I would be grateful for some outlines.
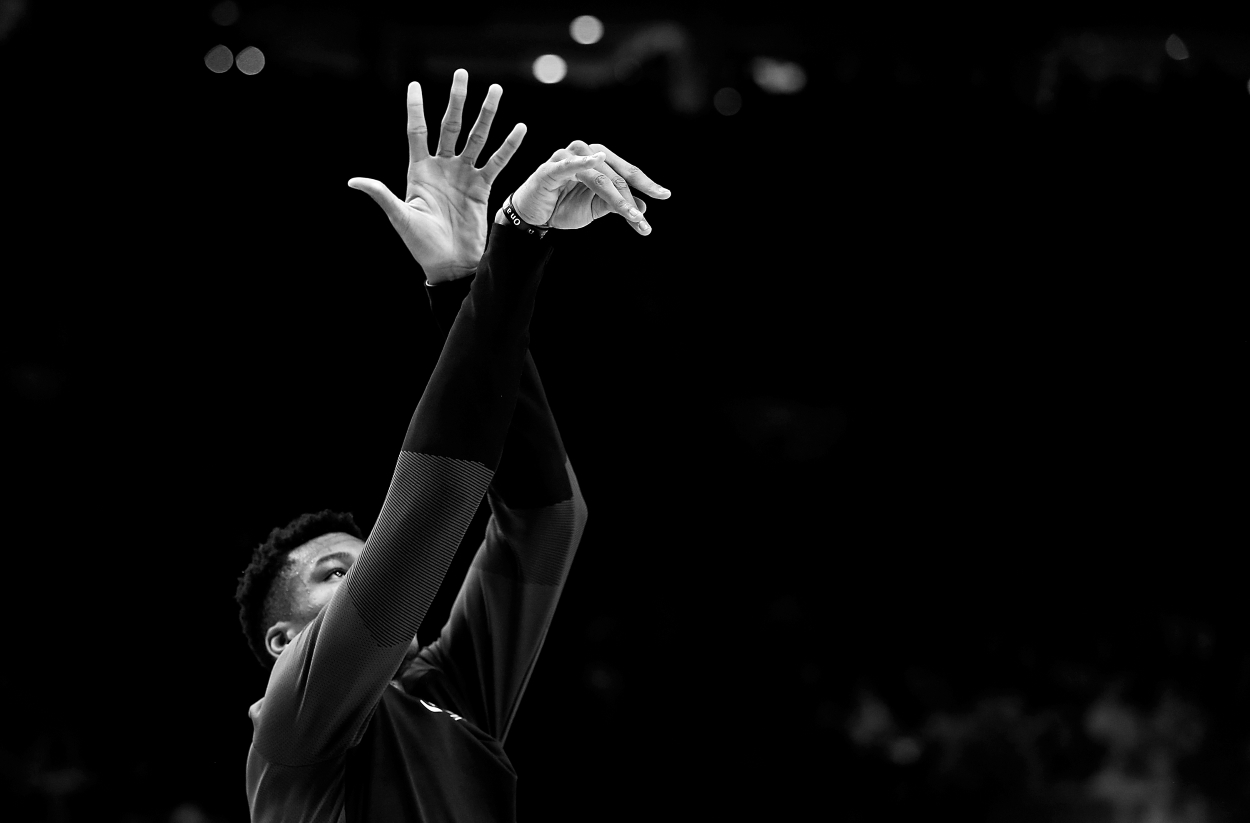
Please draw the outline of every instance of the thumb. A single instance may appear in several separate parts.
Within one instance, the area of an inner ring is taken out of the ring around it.
[[[391,219],[396,219],[401,215],[403,204],[386,186],[379,181],[370,178],[354,177],[348,180],[349,187],[366,192],[384,210]]]

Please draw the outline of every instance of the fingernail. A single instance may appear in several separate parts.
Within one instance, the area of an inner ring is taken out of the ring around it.
[[[630,218],[637,221],[642,219],[642,213],[638,209],[634,208],[630,208],[628,212]]]
[[[660,188],[660,194],[667,197],[667,196],[671,195],[671,191],[665,188]]]
[[[643,231],[649,233],[651,230],[651,228],[647,222],[644,220],[640,221],[639,225]]]

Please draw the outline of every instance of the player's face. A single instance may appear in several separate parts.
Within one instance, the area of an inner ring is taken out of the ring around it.
[[[364,542],[345,533],[330,533],[319,537],[292,550],[282,584],[288,586],[294,612],[287,618],[276,623],[267,630],[265,641],[269,652],[277,658],[285,648],[317,615],[330,601],[334,593],[363,550]]]
[[[344,533],[330,533],[315,539],[292,551],[291,558],[295,600],[298,605],[298,612],[309,621],[327,604],[364,549],[364,541]]]
[[[270,629],[271,636],[276,632],[282,636],[270,642],[272,652],[277,653],[307,626],[329,602],[365,548],[364,541],[344,533],[329,533],[291,550],[290,584],[293,588],[295,613],[290,620],[280,622]],[[420,649],[417,638],[413,637],[409,653],[414,653]]]

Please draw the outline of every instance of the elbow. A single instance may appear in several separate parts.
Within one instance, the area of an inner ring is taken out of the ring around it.
[[[584,497],[582,494],[579,483],[570,463],[566,462],[566,469],[572,494],[572,499],[573,509],[579,533],[584,526],[588,516],[588,508]]]
[[[584,500],[577,496],[574,501],[573,519],[572,545],[575,551],[577,545],[581,542],[585,529],[588,517],[588,510]]]
[[[580,489],[575,482],[572,486],[573,493],[571,503],[575,521],[579,531],[584,525],[588,516],[588,508],[585,500],[581,493]]]

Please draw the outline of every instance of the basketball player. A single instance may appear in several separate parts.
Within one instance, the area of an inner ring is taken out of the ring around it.
[[[245,775],[253,823],[300,823],[350,821],[515,821],[516,776],[503,745],[548,629],[587,518],[587,509],[528,349],[529,323],[541,275],[562,230],[582,229],[598,217],[619,213],[639,235],[652,233],[631,188],[660,200],[670,194],[606,147],[577,141],[556,152],[507,198],[489,226],[487,204],[491,184],[519,147],[526,128],[519,123],[481,168],[476,167],[503,90],[492,84],[461,154],[455,152],[467,90],[468,72],[456,71],[435,154],[429,153],[421,89],[415,82],[408,89],[409,162],[406,195],[402,201],[376,180],[355,177],[348,183],[376,200],[426,275],[426,293],[445,344],[407,430],[387,495],[376,524],[366,538],[350,514],[327,511],[302,515],[258,545],[236,593],[245,634],[258,659],[271,670],[264,697],[249,709],[254,731]],[[483,496],[492,510],[486,532],[438,639],[422,648],[416,634]]]

